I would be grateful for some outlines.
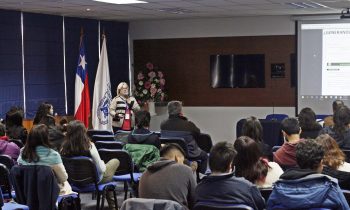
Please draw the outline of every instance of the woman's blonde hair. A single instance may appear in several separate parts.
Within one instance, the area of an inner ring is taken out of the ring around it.
[[[337,143],[332,137],[327,134],[322,134],[315,139],[318,144],[322,145],[325,151],[325,154],[323,160],[323,164],[333,169],[337,170],[341,164],[342,165],[345,161],[345,155],[341,149],[339,147]]]
[[[126,85],[129,89],[129,85],[125,82],[120,82],[122,83],[118,83],[120,84],[118,85],[116,90],[117,94],[118,97],[120,94],[120,92],[124,85],[125,86]]]

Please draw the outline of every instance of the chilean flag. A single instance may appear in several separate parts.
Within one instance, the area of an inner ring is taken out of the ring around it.
[[[90,108],[90,100],[88,82],[87,66],[86,57],[84,46],[83,36],[82,35],[80,46],[80,50],[77,69],[76,68],[75,89],[75,104],[74,119],[82,121],[85,125],[87,128],[89,124]]]

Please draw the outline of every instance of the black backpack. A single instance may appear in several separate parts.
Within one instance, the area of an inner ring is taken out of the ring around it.
[[[63,197],[59,204],[58,205],[58,210],[81,210],[80,199],[77,195],[76,197],[70,196],[66,196],[68,197]]]

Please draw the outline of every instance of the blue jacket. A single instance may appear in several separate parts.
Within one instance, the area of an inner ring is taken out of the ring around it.
[[[326,175],[320,174],[304,169],[292,169],[286,171],[274,185],[273,190],[267,202],[267,210],[271,210],[276,208],[283,209],[301,209],[318,208],[322,207],[337,210],[350,210],[349,206],[338,184],[337,180]]]

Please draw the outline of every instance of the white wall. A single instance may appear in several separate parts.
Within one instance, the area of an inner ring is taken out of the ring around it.
[[[131,42],[131,57],[133,60],[132,43],[133,40],[142,39],[156,39],[179,38],[217,37],[240,36],[253,36],[276,35],[291,35],[295,34],[295,28],[294,21],[288,16],[262,16],[260,17],[215,18],[207,19],[166,20],[148,21],[135,21],[130,23],[129,30]],[[265,118],[266,114],[277,113],[285,113],[291,116],[295,116],[295,107],[263,107],[184,107],[185,115],[199,127],[202,132],[210,134],[212,138],[213,142],[228,140],[232,140],[236,138],[236,123],[241,119],[250,116],[255,116],[259,118]],[[151,126],[151,130],[159,130],[161,121],[167,118],[166,107],[157,107],[157,115],[152,117]]]

